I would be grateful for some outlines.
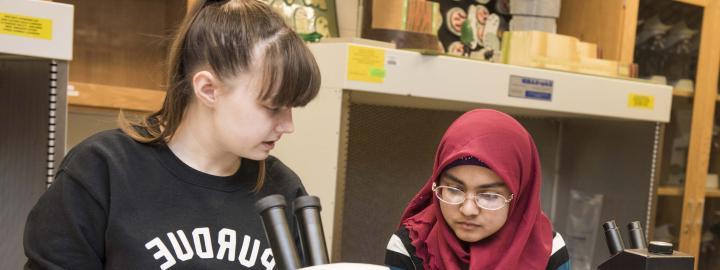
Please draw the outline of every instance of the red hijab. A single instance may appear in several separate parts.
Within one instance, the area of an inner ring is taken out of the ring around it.
[[[416,250],[416,256],[423,260],[423,265],[425,270],[494,269],[546,269],[552,245],[552,227],[548,219],[541,210],[540,202],[541,180],[541,167],[536,147],[530,135],[519,122],[508,115],[492,110],[477,109],[466,113],[453,122],[444,135],[437,150],[432,175],[424,186],[411,201],[403,213],[401,225],[408,229],[411,241]],[[446,166],[459,158],[468,156],[474,157],[482,162],[504,180],[514,198],[510,203],[507,221],[499,231],[483,240],[465,245],[455,235],[442,216],[438,199],[434,196],[431,187]]]

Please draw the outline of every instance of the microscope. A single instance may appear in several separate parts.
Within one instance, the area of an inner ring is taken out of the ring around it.
[[[640,222],[635,221],[628,224],[628,233],[630,244],[630,249],[625,249],[623,240],[621,236],[618,228],[614,220],[610,220],[602,225],[605,233],[606,241],[611,257],[598,266],[598,270],[624,270],[628,269],[647,270],[694,270],[694,257],[685,253],[674,251],[671,243],[656,241],[652,241],[647,245]]]
[[[321,206],[319,198],[314,196],[302,196],[295,199],[293,203],[293,210],[302,248],[298,249],[293,240],[285,210],[287,206],[285,198],[281,195],[270,195],[259,200],[255,206],[262,219],[265,231],[277,265],[279,270],[389,270],[388,267],[376,265],[351,263],[329,263],[328,255],[320,215]],[[628,233],[630,244],[630,249],[625,249],[623,240],[615,221],[611,220],[602,225],[605,233],[606,241],[611,257],[598,266],[598,270],[694,270],[694,257],[684,253],[673,250],[672,244],[664,242],[652,241],[647,245],[640,222],[636,221],[628,224]]]
[[[258,200],[255,205],[257,211],[261,217],[265,230],[278,270],[330,270],[389,270],[388,267],[367,264],[347,263],[329,263],[328,255],[320,215],[321,206],[319,198],[315,196],[303,196],[296,198],[293,202],[293,210],[299,233],[301,247],[299,255],[290,230],[285,210],[287,206],[285,198],[281,195],[271,195]]]

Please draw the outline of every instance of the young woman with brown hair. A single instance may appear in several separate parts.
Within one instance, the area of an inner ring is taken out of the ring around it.
[[[256,0],[208,0],[197,3],[183,22],[170,51],[166,98],[160,110],[135,123],[124,122],[121,129],[102,132],[89,138],[71,150],[58,170],[55,182],[38,202],[28,217],[25,234],[27,269],[273,269],[275,264],[259,217],[252,208],[256,200],[270,194],[282,194],[289,201],[306,193],[297,175],[269,153],[281,136],[294,131],[291,108],[305,105],[317,95],[320,83],[319,69],[310,51],[301,40],[270,7]]]

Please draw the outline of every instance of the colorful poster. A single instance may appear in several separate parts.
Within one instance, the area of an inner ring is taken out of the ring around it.
[[[439,28],[437,35],[446,53],[457,55],[468,55],[473,58],[495,61],[499,61],[502,35],[508,29],[509,13],[509,0],[432,0],[439,3],[444,25]]]

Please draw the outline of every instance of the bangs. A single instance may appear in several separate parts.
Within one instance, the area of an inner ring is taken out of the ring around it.
[[[306,105],[317,96],[320,87],[321,77],[319,69],[314,57],[311,52],[300,38],[293,31],[288,31],[280,34],[274,42],[270,42],[266,47],[260,69],[262,73],[261,84],[261,90],[259,96],[260,101],[268,101],[275,106],[284,107],[302,107]]]
[[[283,107],[298,107],[307,105],[318,93],[321,81],[319,69],[314,57],[300,37],[287,26],[281,16],[273,11],[269,6],[258,1],[247,1],[233,1],[210,4],[202,9],[189,31],[185,48],[188,53],[183,61],[185,66],[183,72],[190,72],[192,68],[206,64],[225,81],[231,80],[241,73],[252,73],[259,74],[259,100]],[[189,78],[189,74],[184,75]]]

